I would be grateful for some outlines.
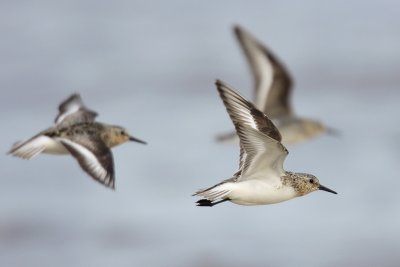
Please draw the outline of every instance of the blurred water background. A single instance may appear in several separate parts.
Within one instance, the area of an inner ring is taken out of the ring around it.
[[[400,187],[399,170],[400,148],[399,104],[400,66],[400,2],[388,0],[378,1],[177,1],[6,1],[0,2],[0,109],[1,135],[0,222],[0,266],[192,266],[196,267],[237,266],[400,266]],[[213,84],[216,77],[225,80],[247,97],[252,96],[252,82],[247,64],[231,32],[233,24],[240,24],[271,48],[288,66],[296,81],[293,102],[299,114],[322,120],[342,133],[340,137],[325,136],[289,148],[285,169],[313,173],[327,186],[340,193],[336,195],[320,192],[276,205],[247,207],[225,203],[212,208],[197,208],[191,195],[196,189],[211,185],[231,175],[238,165],[238,148],[236,144],[215,144],[214,135],[233,128]],[[88,177],[71,157],[41,155],[28,162],[5,154],[13,142],[28,137],[52,124],[58,104],[73,92],[80,92],[87,105],[101,114],[98,120],[125,126],[136,136],[149,142],[148,147],[133,143],[114,149],[116,173],[116,192],[106,189]]]

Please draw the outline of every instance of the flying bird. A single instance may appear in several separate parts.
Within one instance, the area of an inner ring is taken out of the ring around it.
[[[55,117],[55,122],[53,126],[40,132],[29,139],[25,141],[20,141],[14,144],[8,153],[24,159],[30,159],[41,153],[54,154],[70,154],[77,160],[82,169],[94,179],[107,187],[114,189],[115,185],[115,176],[113,158],[111,148],[128,141],[133,141],[146,144],[146,142],[129,135],[128,131],[123,127],[96,122],[95,119],[98,114],[85,106],[79,94],[73,94],[59,105],[59,114]]]
[[[289,152],[281,142],[282,138],[280,132],[271,120],[253,104],[240,95],[228,85],[217,79],[216,84],[218,92],[234,125],[240,141],[240,152],[239,169],[232,177],[206,189],[199,190],[193,195],[203,198],[196,202],[198,206],[213,206],[221,202],[230,201],[236,204],[245,205],[254,205],[271,204],[289,200],[296,197],[303,196],[317,190],[322,190],[336,194],[336,192],[320,184],[319,180],[312,174],[285,171],[283,167],[284,161]]]
[[[293,79],[285,66],[269,49],[241,27],[237,26],[233,28],[235,35],[242,49],[250,67],[254,82],[254,103],[258,109],[262,111],[275,123],[282,135],[282,142],[285,144],[290,144],[306,140],[320,135],[324,133],[336,135],[338,132],[326,126],[322,123],[316,120],[299,116],[295,113],[291,104],[291,97],[293,85]],[[234,132],[218,136],[217,140],[222,141],[231,139],[236,136]]]

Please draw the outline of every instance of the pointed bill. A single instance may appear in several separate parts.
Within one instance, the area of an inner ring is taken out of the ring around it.
[[[322,185],[319,185],[318,189],[321,190],[335,194],[336,194],[338,193]]]
[[[143,144],[147,144],[147,142],[132,136],[130,136],[129,139],[130,141],[137,142]]]
[[[326,127],[326,128],[325,132],[329,135],[337,137],[341,137],[341,132],[338,130],[330,127]]]

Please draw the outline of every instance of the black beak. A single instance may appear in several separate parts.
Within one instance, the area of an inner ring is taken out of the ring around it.
[[[319,185],[318,189],[321,190],[329,192],[335,194],[336,194],[338,193],[322,185]]]
[[[132,141],[137,142],[143,144],[147,144],[147,142],[141,140],[131,136],[129,136],[129,140]]]
[[[331,136],[340,137],[341,135],[340,131],[337,130],[333,128],[327,127],[326,129],[326,133]]]

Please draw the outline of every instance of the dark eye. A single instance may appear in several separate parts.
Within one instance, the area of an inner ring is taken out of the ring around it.
[[[310,179],[309,182],[313,184],[314,183],[314,179]]]

